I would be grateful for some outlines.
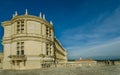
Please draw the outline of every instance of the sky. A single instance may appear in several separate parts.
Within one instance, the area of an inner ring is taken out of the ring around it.
[[[38,16],[41,11],[43,15],[44,13],[46,16],[47,21],[48,21],[52,20],[55,31],[55,35],[60,42],[67,51],[68,53],[68,58],[71,59],[79,59],[80,57],[85,58],[96,58],[100,59],[103,58],[107,59],[116,58],[120,58],[120,0],[0,0],[0,22],[7,21],[5,20],[10,20],[15,12],[16,11],[18,11],[18,15],[21,15],[25,13],[25,9],[28,9],[28,14]],[[2,39],[4,32],[4,30],[2,26],[0,24],[0,39],[2,43]],[[0,46],[0,51],[3,51],[4,47],[3,46],[1,42]]]

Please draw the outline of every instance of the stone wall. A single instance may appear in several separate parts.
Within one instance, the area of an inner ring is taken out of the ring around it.
[[[44,64],[44,67],[42,68],[55,67],[78,67],[89,66],[93,66],[97,65],[97,62],[96,61],[92,61],[88,62],[84,61],[86,62],[71,62],[59,63],[54,64],[56,63],[54,63]]]
[[[83,62],[85,61],[81,62],[71,62],[63,63],[59,63],[58,62],[57,67],[75,67],[88,66],[93,66],[97,64],[97,63],[98,62],[94,61],[85,62],[87,61]]]

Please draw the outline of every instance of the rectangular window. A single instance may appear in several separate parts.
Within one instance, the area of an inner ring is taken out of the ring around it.
[[[24,46],[21,46],[22,51],[24,48]]]
[[[46,27],[46,36],[50,38],[52,38],[52,29],[48,27]]]
[[[19,30],[21,29],[17,29],[17,32],[21,31]]]
[[[21,27],[24,27],[24,24],[21,24]]]
[[[49,55],[49,52],[47,50],[46,55]]]
[[[24,20],[19,20],[17,23],[17,32],[18,34],[23,33],[24,33]]]
[[[46,44],[46,55],[50,54],[48,52],[48,44]]]
[[[17,23],[18,24],[20,24],[19,20]]]
[[[18,29],[20,26],[21,25],[17,25]]]
[[[24,55],[24,50],[21,50],[21,55]]]
[[[15,65],[15,61],[14,60],[12,61],[13,65]]]
[[[17,50],[17,55],[19,55],[19,50]]]
[[[17,42],[17,46],[18,45],[21,43]]]
[[[24,42],[21,42],[21,45],[24,45]]]
[[[17,46],[17,50],[19,50],[19,46]]]
[[[17,42],[17,55],[24,55],[24,42]]]
[[[24,23],[24,20],[22,20],[21,23]]]
[[[21,28],[21,31],[24,31],[24,28]]]
[[[51,49],[52,45],[50,43],[50,56],[51,54],[52,50],[51,52],[52,48]]]
[[[47,38],[49,34],[49,29],[50,28],[46,27],[46,34]]]
[[[52,50],[52,45],[50,44],[46,44],[46,55],[51,56]]]

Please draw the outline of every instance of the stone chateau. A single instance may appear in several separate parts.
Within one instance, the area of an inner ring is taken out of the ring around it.
[[[57,39],[54,34],[54,30],[52,21],[48,22],[45,18],[45,15],[43,15],[40,13],[39,17],[31,15],[29,15],[27,9],[24,15],[18,15],[18,14],[16,11],[11,20],[2,22],[2,25],[4,29],[4,35],[2,41],[2,43],[4,47],[3,55],[2,66],[3,69],[36,69],[41,68],[45,66],[51,66],[51,64],[56,64],[61,62],[63,63],[67,62],[67,53],[65,49],[62,46]]]

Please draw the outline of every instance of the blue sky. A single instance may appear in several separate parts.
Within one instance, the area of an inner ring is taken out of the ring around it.
[[[0,0],[0,22],[6,21],[11,19],[12,15],[15,11],[18,11],[19,16],[20,15],[24,14],[26,7],[28,10],[29,14],[39,16],[40,11],[41,12],[46,15],[46,19],[49,21],[52,20],[54,24],[55,32],[55,34],[58,39],[62,44],[65,49],[67,50],[68,54],[68,56],[70,59],[83,57],[85,58],[96,57],[102,57],[109,58],[116,57],[120,58],[120,0]],[[4,33],[3,30],[2,26],[0,26],[0,40],[2,40],[3,34]],[[2,44],[0,44],[0,45],[0,49],[2,52],[3,48]]]

